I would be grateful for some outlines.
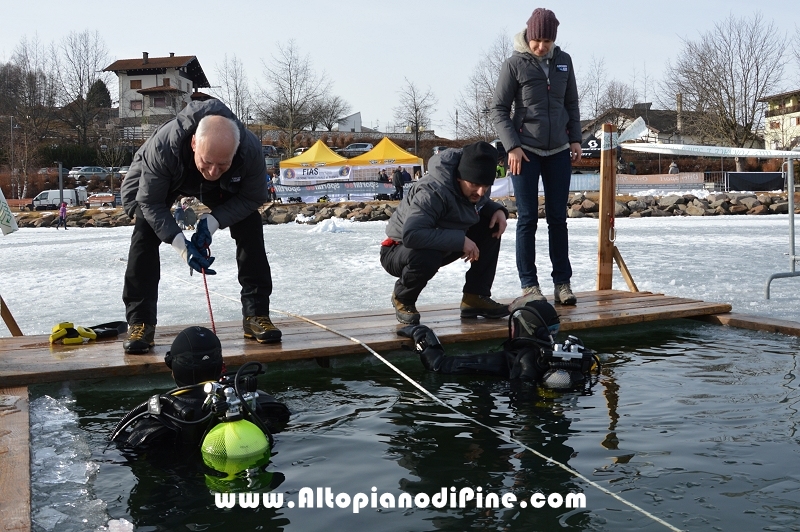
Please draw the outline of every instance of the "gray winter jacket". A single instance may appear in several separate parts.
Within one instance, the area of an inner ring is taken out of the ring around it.
[[[260,143],[255,135],[248,131],[221,101],[213,99],[208,101],[190,103],[173,119],[163,124],[137,151],[121,188],[123,208],[127,215],[133,217],[137,206],[141,207],[145,219],[163,242],[170,243],[181,231],[170,212],[171,203],[179,193],[202,197],[202,191],[209,188],[210,183],[204,180],[196,168],[190,142],[201,118],[208,115],[221,115],[235,120],[239,126],[241,141],[231,166],[213,186],[234,194],[231,198],[213,209],[212,214],[223,228],[240,221],[258,209],[267,200],[266,167]]]
[[[505,149],[509,151],[517,147],[528,147],[543,150],[552,150],[573,142],[581,142],[580,117],[577,86],[571,57],[557,46],[553,50],[553,57],[549,61],[549,75],[546,75],[535,56],[531,53],[523,31],[515,36],[513,54],[502,64],[491,105],[493,122]],[[515,109],[512,117],[512,103]]]
[[[431,249],[449,252],[462,251],[467,230],[480,220],[480,210],[488,209],[485,215],[493,215],[498,209],[502,209],[508,218],[508,212],[504,207],[485,196],[476,204],[471,203],[463,194],[456,180],[457,167],[462,154],[462,149],[448,149],[432,157],[429,162],[429,173],[414,184],[391,217],[386,228],[386,235],[393,240],[403,243],[406,247],[414,249]]]

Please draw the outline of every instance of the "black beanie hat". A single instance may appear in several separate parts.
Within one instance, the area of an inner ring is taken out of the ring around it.
[[[480,140],[479,142],[467,145],[463,147],[461,157],[458,166],[458,174],[461,179],[480,185],[487,186],[491,186],[494,182],[496,174],[498,159],[498,151],[490,144]]]
[[[536,8],[527,22],[527,29],[526,36],[528,41],[540,39],[544,39],[556,41],[557,30],[559,23],[553,11],[543,8]]]
[[[217,336],[209,329],[197,325],[183,330],[177,335],[165,357],[165,363],[172,371],[175,382],[180,386],[186,386],[212,380],[218,380],[224,367],[221,351],[221,344]]]

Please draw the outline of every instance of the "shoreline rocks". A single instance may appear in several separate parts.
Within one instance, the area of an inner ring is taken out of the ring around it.
[[[711,193],[704,199],[691,194],[675,194],[664,196],[628,196],[618,195],[615,203],[615,216],[619,218],[628,217],[632,218],[676,216],[763,215],[788,213],[788,197],[786,193]],[[347,219],[360,222],[367,221],[388,220],[397,207],[398,201],[348,201],[350,202],[302,204],[267,203],[260,209],[263,223],[267,225],[283,224],[293,222],[313,225],[329,218]],[[82,208],[67,210],[67,227],[115,227],[133,225],[134,221],[124,214],[121,208],[111,209],[89,209]],[[574,193],[570,197],[567,207],[568,218],[599,217],[599,201],[597,193]],[[57,213],[52,211],[14,213],[19,227],[54,227],[58,218]],[[515,199],[507,197],[495,200],[507,207],[511,218],[517,217]],[[539,197],[539,218],[545,218],[544,197]],[[795,213],[800,213],[800,193],[795,193]],[[198,214],[208,211],[201,206],[195,209]]]

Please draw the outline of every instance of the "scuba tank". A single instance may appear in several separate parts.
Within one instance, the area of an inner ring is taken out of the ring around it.
[[[205,384],[204,390],[207,395],[204,407],[208,407],[218,421],[205,435],[201,444],[201,452],[204,463],[212,469],[230,476],[245,470],[265,464],[269,461],[271,448],[274,442],[271,433],[255,412],[258,396],[256,374],[263,372],[261,363],[249,362],[240,367],[233,379],[226,375],[218,382],[210,382]],[[247,374],[246,368],[257,366],[255,373]]]

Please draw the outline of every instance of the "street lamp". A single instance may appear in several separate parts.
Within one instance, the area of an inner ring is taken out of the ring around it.
[[[21,129],[19,125],[14,126],[14,117],[10,115],[10,167],[12,190],[12,195],[16,199],[18,199],[18,184],[14,178],[14,129]]]

